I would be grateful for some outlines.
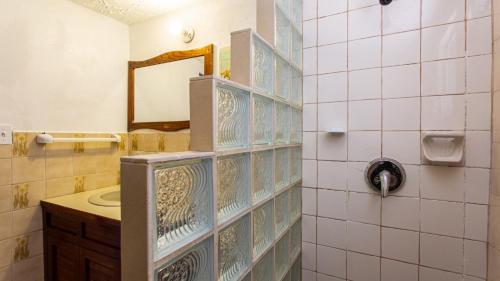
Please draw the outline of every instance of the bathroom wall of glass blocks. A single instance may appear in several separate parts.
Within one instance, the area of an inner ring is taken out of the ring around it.
[[[269,41],[249,29],[232,33],[232,81],[211,77],[193,78],[190,84],[191,128],[191,148],[194,152],[127,157],[122,160],[122,202],[129,207],[122,213],[122,243],[133,246],[124,248],[122,256],[123,281],[149,280],[230,281],[301,281],[301,236],[302,88],[301,51],[302,47],[301,0],[280,0],[276,2],[265,0],[265,5],[272,3],[272,13],[260,11],[260,21],[267,15],[274,37]]]

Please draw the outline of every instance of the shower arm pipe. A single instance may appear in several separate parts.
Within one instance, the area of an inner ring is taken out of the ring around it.
[[[113,134],[111,138],[56,138],[49,134],[41,134],[37,135],[37,143],[40,144],[61,143],[76,143],[97,142],[104,142],[117,143],[121,142],[121,138],[118,134]]]

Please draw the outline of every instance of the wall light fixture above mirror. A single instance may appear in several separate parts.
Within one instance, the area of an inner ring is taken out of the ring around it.
[[[214,49],[213,45],[208,45],[202,48],[180,51],[171,51],[144,61],[129,61],[128,74],[128,131],[140,129],[152,129],[164,131],[176,131],[190,128],[189,95],[189,82],[191,78],[213,74],[213,55]]]

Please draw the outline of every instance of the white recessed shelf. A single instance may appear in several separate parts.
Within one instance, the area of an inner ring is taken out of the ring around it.
[[[463,164],[464,160],[464,156],[465,132],[424,132],[422,138],[422,153],[424,162],[433,165],[452,165],[454,166]]]
[[[331,128],[325,131],[326,132],[332,134],[345,134],[346,132],[346,130],[342,128]]]

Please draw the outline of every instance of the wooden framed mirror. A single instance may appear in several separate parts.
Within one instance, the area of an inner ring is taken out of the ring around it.
[[[213,74],[214,46],[208,45],[198,49],[168,52],[144,61],[128,61],[128,131],[143,129],[153,129],[163,131],[176,131],[190,128],[189,113],[189,79],[193,77]]]

